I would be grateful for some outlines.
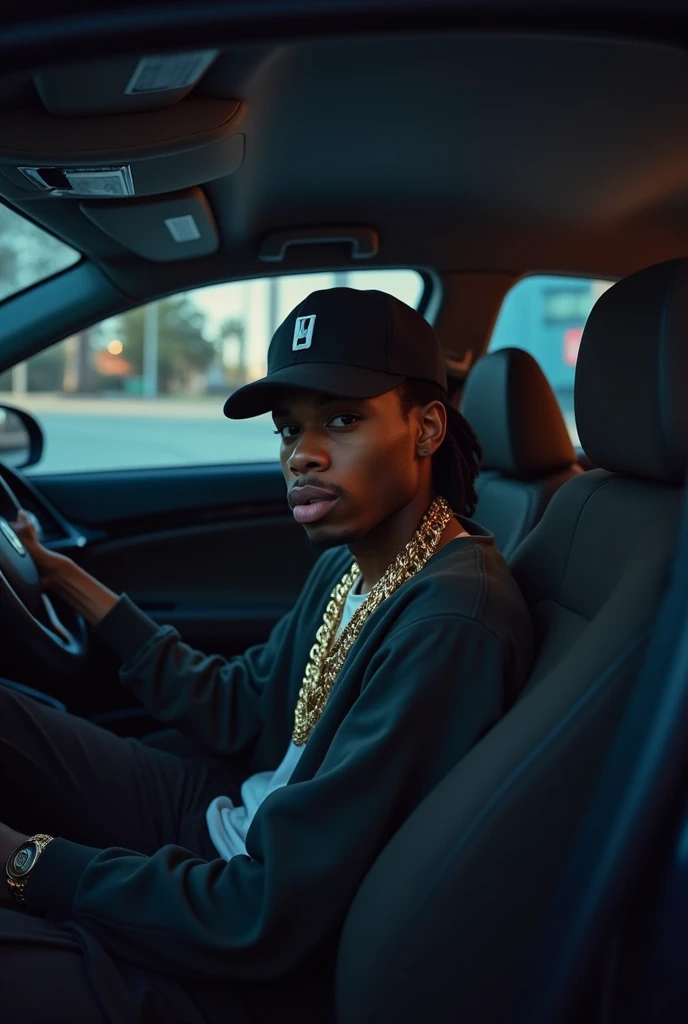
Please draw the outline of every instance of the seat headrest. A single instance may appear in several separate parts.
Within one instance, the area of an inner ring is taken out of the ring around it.
[[[483,356],[470,371],[464,389],[461,411],[472,426],[483,448],[482,468],[494,470],[519,478],[534,479],[562,471],[576,461],[576,456],[557,400],[541,368],[531,355],[519,348],[505,348]]]
[[[601,296],[592,310],[584,331],[577,364],[575,386],[575,414],[581,445],[594,463],[607,470],[666,483],[681,483],[685,478],[688,460],[688,260],[682,259],[653,266],[621,280]]]

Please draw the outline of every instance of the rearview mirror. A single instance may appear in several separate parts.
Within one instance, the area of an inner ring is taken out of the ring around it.
[[[44,444],[44,437],[42,429],[36,419],[25,411],[9,405],[0,404],[0,462],[14,469],[21,469],[38,463],[42,455]]]

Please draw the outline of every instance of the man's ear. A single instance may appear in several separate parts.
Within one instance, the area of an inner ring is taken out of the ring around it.
[[[419,456],[431,456],[440,446],[444,440],[447,427],[447,416],[444,404],[437,399],[417,410],[419,429],[416,450]]]

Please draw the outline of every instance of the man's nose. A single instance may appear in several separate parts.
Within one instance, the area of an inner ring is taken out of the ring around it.
[[[292,450],[288,460],[288,467],[294,476],[301,476],[310,471],[316,471],[328,468],[330,460],[326,447],[318,437],[312,432],[304,431]]]

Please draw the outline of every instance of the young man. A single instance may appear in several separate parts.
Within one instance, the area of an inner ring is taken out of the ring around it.
[[[228,416],[242,418],[271,410],[279,438],[288,502],[311,542],[325,549],[292,611],[276,626],[268,642],[228,662],[192,651],[171,628],[159,628],[124,597],[118,598],[70,561],[41,547],[26,518],[17,525],[48,590],[69,600],[122,659],[121,676],[159,721],[175,727],[199,744],[199,755],[183,758],[111,735],[83,720],[45,708],[0,687],[0,748],[3,764],[0,857],[7,862],[8,886],[0,916],[0,996],[8,1020],[164,1022],[333,1021],[333,974],[339,931],[362,878],[401,823],[514,701],[530,666],[532,637],[528,610],[490,534],[465,517],[473,511],[479,448],[469,425],[447,402],[445,373],[436,334],[418,313],[383,292],[336,289],[313,293],[288,316],[271,341],[266,377],[235,392],[224,406]]]

